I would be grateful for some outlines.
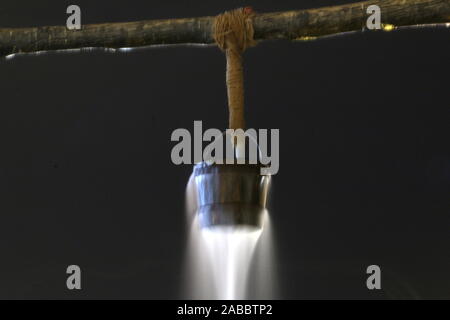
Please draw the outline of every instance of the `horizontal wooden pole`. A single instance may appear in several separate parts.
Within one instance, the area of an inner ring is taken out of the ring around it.
[[[0,56],[4,56],[19,53],[28,53],[44,51],[89,48],[95,47],[102,48],[129,48],[173,44],[212,44],[214,41],[212,36],[213,16],[206,17],[160,20],[154,20],[120,23],[108,23],[83,25],[81,30],[69,30],[64,26],[52,26],[25,28],[0,28]],[[282,12],[256,14],[254,20],[255,40],[279,39],[298,40],[334,35],[352,31],[364,30],[368,16],[366,10],[369,5],[378,5],[381,9],[381,20],[383,24],[396,27],[429,24],[450,23],[450,0],[381,0],[360,2],[343,5],[311,9]]]

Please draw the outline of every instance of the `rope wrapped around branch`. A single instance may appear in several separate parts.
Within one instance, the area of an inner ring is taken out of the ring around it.
[[[242,53],[248,48],[256,44],[253,38],[254,31],[253,29],[252,18],[254,14],[250,7],[247,7],[225,12],[217,16],[215,20],[213,33],[215,41],[220,49],[225,52],[227,62],[226,79],[228,97],[229,119],[229,129],[245,129],[244,106],[244,86]]]

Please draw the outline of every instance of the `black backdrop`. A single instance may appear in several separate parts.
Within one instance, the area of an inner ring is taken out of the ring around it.
[[[450,298],[450,199],[449,100],[448,85],[450,44],[448,28],[363,33],[304,43],[280,41],[262,43],[245,54],[247,125],[256,128],[279,128],[281,137],[280,172],[275,176],[270,206],[275,236],[280,298]],[[0,61],[0,219],[0,298],[178,298],[183,280],[183,261],[186,238],[184,210],[184,191],[191,167],[172,165],[170,134],[176,128],[192,128],[194,120],[203,120],[204,126],[225,128],[227,117],[223,54],[216,48],[173,47],[115,53],[101,52],[23,56]],[[338,1],[78,1],[84,23],[212,15],[227,9],[249,4],[261,12],[306,8],[343,3]],[[65,24],[65,9],[72,1],[16,0],[0,3],[0,27],[13,27]],[[83,271],[83,291],[67,291],[65,268],[71,264],[79,264]],[[367,291],[365,268],[372,263],[382,267],[382,292]]]

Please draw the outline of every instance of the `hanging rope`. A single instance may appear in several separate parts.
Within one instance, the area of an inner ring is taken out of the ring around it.
[[[225,12],[217,16],[215,19],[213,35],[218,47],[225,52],[227,62],[226,79],[228,97],[229,119],[229,129],[245,129],[244,106],[244,87],[242,55],[245,49],[256,44],[253,38],[254,32],[252,22],[253,10],[249,7],[247,7]]]

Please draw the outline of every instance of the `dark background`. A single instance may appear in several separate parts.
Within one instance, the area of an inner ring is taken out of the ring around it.
[[[310,42],[267,41],[247,51],[245,64],[247,121],[250,128],[280,128],[280,171],[274,178],[270,207],[275,236],[280,298],[450,298],[450,190],[449,29],[443,28],[361,33]],[[172,130],[183,127],[192,130],[194,120],[203,120],[204,127],[225,128],[227,120],[224,55],[216,48],[175,47],[140,50],[124,53],[91,52],[21,56],[0,61],[0,298],[179,298],[184,276],[183,262],[186,243],[184,191],[192,167],[172,165],[170,158]],[[340,1],[42,1],[14,0],[0,3],[0,27],[17,27],[65,24],[67,5],[74,3],[82,7],[82,24],[92,23],[211,15],[243,5],[251,5],[260,12],[307,8],[344,3]],[[83,269],[81,292],[66,290],[66,266],[77,263]],[[381,265],[383,291],[367,291],[365,269],[370,264]]]

